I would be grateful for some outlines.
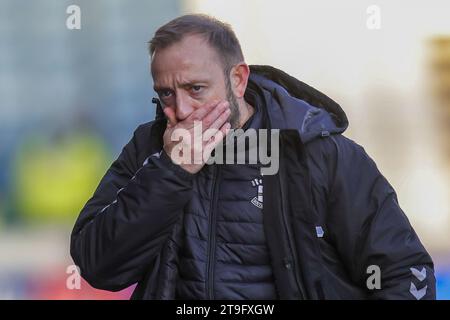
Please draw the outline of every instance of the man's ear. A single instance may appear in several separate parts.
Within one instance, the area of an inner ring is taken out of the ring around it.
[[[233,92],[237,98],[242,98],[244,95],[247,87],[248,79],[250,72],[249,66],[246,63],[242,62],[233,67],[231,70],[230,74],[230,78]]]

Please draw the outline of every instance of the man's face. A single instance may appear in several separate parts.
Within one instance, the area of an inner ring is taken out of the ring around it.
[[[237,101],[231,89],[229,79],[225,77],[222,63],[216,51],[199,35],[190,35],[164,49],[157,49],[152,59],[151,70],[154,82],[154,88],[159,97],[162,104],[163,108],[172,108],[175,112],[177,121],[183,121],[196,109],[209,104],[226,100],[230,103],[231,114],[230,121],[233,128],[239,123],[239,111]]]

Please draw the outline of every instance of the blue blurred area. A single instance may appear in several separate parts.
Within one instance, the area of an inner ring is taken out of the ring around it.
[[[81,291],[66,290],[66,267],[72,263],[69,253],[69,234],[74,221],[84,203],[88,200],[106,169],[131,137],[136,126],[154,119],[155,107],[151,102],[153,95],[147,44],[158,26],[180,14],[179,0],[135,0],[131,2],[122,0],[57,0],[0,0],[0,168],[0,274],[0,299],[121,299],[130,297],[131,289],[116,294],[92,289],[85,282]],[[69,5],[78,5],[81,11],[81,30],[69,30],[65,25],[70,13],[65,12]],[[46,231],[47,224],[52,232]]]
[[[437,295],[437,299],[440,300],[450,300],[450,268],[447,268],[447,271],[441,272],[437,272],[436,275]]]
[[[104,143],[110,154],[111,158],[117,156],[123,146],[130,138],[138,124],[153,120],[155,107],[151,102],[153,94],[146,43],[151,37],[158,26],[179,14],[180,10],[178,0],[136,0],[131,4],[124,0],[67,1],[41,0],[37,1],[13,0],[1,0],[0,8],[0,165],[3,169],[0,173],[0,215],[3,207],[9,215],[0,220],[13,221],[16,213],[10,201],[12,187],[12,163],[21,144],[36,136],[53,137],[64,135],[67,140],[75,132],[89,131]],[[81,30],[70,30],[66,28],[67,7],[74,4],[81,8]]]

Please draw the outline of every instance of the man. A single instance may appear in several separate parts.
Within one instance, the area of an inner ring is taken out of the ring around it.
[[[71,237],[71,254],[83,277],[94,287],[115,291],[138,283],[132,298],[137,299],[435,299],[435,286],[433,263],[399,206],[395,192],[362,148],[342,135],[348,124],[345,114],[338,104],[323,94],[281,71],[269,66],[249,66],[245,63],[238,40],[229,26],[208,16],[186,14],[161,27],[150,42],[151,71],[160,103],[156,120],[140,126],[106,174],[78,218]],[[204,163],[229,141],[223,141],[230,130],[239,128],[246,131],[260,129],[279,130],[278,145],[270,152],[279,159],[279,167],[275,174],[261,175],[261,163],[232,164]],[[178,156],[201,152],[201,161],[179,161]],[[190,141],[209,130],[214,133],[197,144]],[[181,139],[175,139],[177,130],[184,133]]]

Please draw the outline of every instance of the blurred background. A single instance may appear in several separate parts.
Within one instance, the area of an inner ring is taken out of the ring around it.
[[[248,64],[269,64],[281,69],[325,93],[341,104],[349,117],[350,127],[346,135],[362,145],[397,191],[400,204],[435,262],[439,299],[450,299],[450,18],[450,1],[434,0],[422,2],[375,0],[317,1],[209,0],[72,0],[0,0],[0,299],[128,299],[133,288],[114,293],[93,289],[83,281],[75,288],[70,287],[72,261],[69,254],[69,236],[76,218],[106,170],[139,125],[154,118],[153,94],[146,43],[160,25],[184,13],[208,13],[231,24],[237,34]],[[65,12],[70,5],[76,5],[81,9],[80,29],[68,29],[66,23],[72,14]]]

